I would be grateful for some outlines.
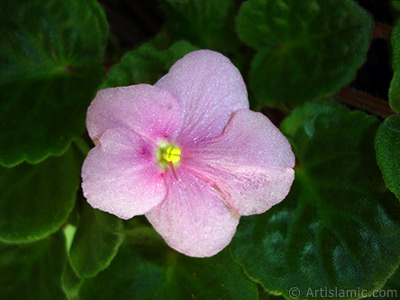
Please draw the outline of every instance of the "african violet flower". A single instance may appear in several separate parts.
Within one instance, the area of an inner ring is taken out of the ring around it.
[[[144,214],[157,231],[171,247],[187,255],[201,257],[214,255],[228,245],[236,230],[240,216],[262,213],[285,198],[294,179],[294,156],[287,140],[263,114],[250,111],[245,84],[239,72],[229,60],[221,54],[206,49],[190,53],[175,63],[168,73],[153,86],[145,84],[105,89],[98,92],[87,112],[87,126],[89,134],[96,146],[90,152],[84,163],[82,173],[84,194],[91,206],[125,219]]]

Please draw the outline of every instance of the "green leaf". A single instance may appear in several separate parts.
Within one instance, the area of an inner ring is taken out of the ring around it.
[[[396,23],[392,30],[391,36],[391,40],[393,49],[393,58],[392,65],[394,72],[392,80],[390,85],[389,92],[389,102],[392,109],[397,112],[400,112],[400,18]]]
[[[70,255],[71,264],[78,276],[82,278],[89,277],[94,277],[99,272],[108,266],[116,254],[120,245],[123,240],[124,228],[122,220],[110,214],[94,209],[89,204],[85,203],[71,248]]]
[[[234,263],[227,249],[213,257],[204,259],[187,257],[178,253],[167,247],[159,235],[149,226],[139,226],[128,232],[126,241],[121,246],[117,255],[109,267],[100,273],[94,278],[84,279],[81,287],[79,296],[79,300],[94,299],[100,300],[117,299],[170,299],[179,300],[195,299],[202,300],[223,299],[230,300],[257,299],[257,292],[256,285],[247,279],[242,272],[240,266]]]
[[[259,284],[257,285],[258,289],[258,300],[284,300],[286,299],[282,296],[278,296],[271,294],[264,290],[264,289],[261,284]]]
[[[400,10],[400,2],[397,0],[391,0],[390,3],[393,8],[397,10]]]
[[[400,115],[393,115],[384,121],[377,133],[375,140],[375,145],[377,157],[377,160],[383,174],[386,184],[393,193],[400,199]]]
[[[376,290],[372,295],[375,299],[382,300],[380,299],[391,300],[395,300],[399,299],[400,291],[400,268],[398,268],[394,274],[390,277],[381,290]]]
[[[228,54],[235,52],[240,44],[234,29],[234,16],[236,16],[239,6],[237,1],[233,0],[192,0],[188,1],[162,0],[161,7],[169,21],[167,24],[167,29],[171,36],[173,41],[186,40],[202,48],[211,49]]]
[[[74,205],[76,194],[80,184],[80,170],[82,158],[80,154],[73,146],[68,151],[60,157],[51,157],[39,164],[32,165],[25,162],[13,168],[0,167],[0,240],[8,242],[25,242],[32,241],[43,238],[59,229],[62,224],[65,223]]]
[[[71,141],[81,135],[85,128],[85,116],[87,108],[103,78],[104,73],[98,59],[105,44],[108,27],[103,11],[96,0],[53,0],[43,1],[35,0],[29,1],[18,0],[14,1],[1,1],[0,8],[0,66],[1,70],[0,83],[0,98],[3,102],[0,114],[0,165],[13,166],[23,161],[38,163],[50,155],[59,155],[67,149]]]
[[[18,299],[31,300],[68,300],[61,287],[61,276],[66,260],[66,255],[65,240],[62,231],[43,240],[33,243],[14,245],[0,243],[0,299],[5,300],[14,300]]]
[[[299,299],[310,299],[316,296],[308,292],[321,289],[366,290],[370,293],[374,289],[382,287],[386,280],[396,269],[400,261],[400,203],[386,187],[376,162],[373,144],[378,122],[375,118],[360,112],[349,112],[346,108],[327,103],[314,103],[296,110],[282,123],[282,130],[288,137],[291,142],[297,159],[295,180],[290,193],[287,198],[264,214],[242,218],[235,236],[231,244],[234,257],[244,268],[246,273],[264,286],[267,291],[290,298],[290,288],[298,288],[301,294]],[[345,299],[356,299],[353,294]]]
[[[250,73],[250,86],[259,101],[270,106],[286,109],[290,109],[306,102],[318,99],[320,96],[333,94],[354,79],[357,70],[365,61],[373,26],[373,21],[369,14],[361,8],[353,0],[310,0],[306,1],[290,0],[250,0],[243,3],[237,18],[237,30],[241,40],[258,51],[252,63]]]
[[[121,86],[126,86],[143,83],[154,84],[159,79],[166,74],[172,65],[179,59],[188,53],[198,49],[187,42],[181,41],[173,45],[167,50],[159,51],[151,44],[145,44],[135,50],[129,52],[124,55],[120,63],[112,67],[109,72],[107,81],[101,87],[105,88]]]

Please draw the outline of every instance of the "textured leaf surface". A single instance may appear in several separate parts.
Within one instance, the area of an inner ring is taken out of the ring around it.
[[[165,0],[160,2],[162,9],[168,19],[167,28],[173,41],[186,40],[202,48],[210,49],[222,52],[228,54],[235,51],[239,44],[236,33],[234,29],[234,16],[236,16],[238,8],[238,1],[232,0],[221,0],[217,1],[211,0],[193,0],[187,1]]]
[[[331,104],[312,104],[298,109],[283,122],[282,129],[292,143],[298,161],[296,165],[296,178],[290,194],[283,202],[261,215],[242,218],[232,244],[234,257],[244,267],[247,274],[262,284],[269,292],[290,298],[289,290],[293,287],[297,287],[301,293],[299,299],[313,298],[312,294],[307,294],[308,289],[364,289],[370,292],[374,289],[382,287],[386,280],[398,267],[400,256],[400,203],[385,186],[375,159],[374,146],[374,136],[379,123],[375,118],[360,112],[350,112],[345,108]]]
[[[13,168],[0,167],[0,240],[11,242],[20,242],[33,241],[44,237],[56,231],[67,219],[69,214],[73,208],[76,195],[80,182],[80,169],[82,160],[80,154],[73,146],[66,153],[59,157],[51,157],[39,164],[32,165],[25,162]]]
[[[397,112],[400,112],[400,20],[398,20],[392,30],[391,36],[391,40],[393,49],[393,58],[392,65],[394,72],[393,76],[389,90],[389,102],[392,109]]]
[[[95,0],[67,0],[29,1],[17,0],[15,1],[2,1],[0,5],[0,64],[1,68],[0,83],[0,96],[2,108],[0,112],[0,165],[13,166],[25,160],[29,162],[36,163],[53,154],[59,155],[66,150],[71,141],[79,136],[84,130],[86,110],[103,78],[103,69],[97,60],[104,45],[108,28],[103,11]]]
[[[399,299],[400,293],[400,268],[398,268],[394,274],[390,277],[381,290],[376,290],[373,295],[375,299],[384,300],[382,299],[389,300],[395,300]]]
[[[400,115],[394,115],[385,120],[378,130],[375,141],[375,145],[378,163],[380,167],[387,185],[392,192],[400,199]]]
[[[259,101],[271,106],[288,109],[318,98],[323,95],[333,94],[343,86],[351,82],[356,75],[356,71],[365,61],[373,25],[372,18],[352,0],[311,0],[307,1],[287,0],[249,0],[242,4],[237,21],[237,28],[241,40],[258,51],[252,63],[250,73],[250,85]]]
[[[37,242],[32,243],[15,245],[0,243],[0,299],[5,300],[14,300],[18,299],[31,300],[68,300],[61,287],[61,275],[66,259],[66,251],[64,235],[60,232],[45,239]]]
[[[78,276],[82,278],[87,277],[92,277],[109,265],[117,252],[119,246],[123,240],[124,228],[122,220],[112,215],[93,208],[85,203],[70,251],[71,264]]]
[[[210,300],[223,299],[230,300],[257,299],[257,292],[256,285],[247,279],[238,265],[233,262],[227,249],[212,258],[191,258],[180,254],[167,247],[159,235],[150,227],[138,227],[128,232],[126,240],[121,246],[117,255],[108,268],[98,274],[95,278],[85,279],[82,284],[80,292],[80,300],[93,299],[172,299],[176,300],[183,299],[199,299]]]
[[[123,86],[145,83],[152,84],[156,83],[158,79],[165,75],[174,63],[188,53],[198,49],[187,42],[182,41],[173,45],[167,50],[159,51],[151,44],[145,44],[137,49],[127,53],[124,55],[120,63],[112,67],[109,72],[107,81],[101,86],[104,88]]]

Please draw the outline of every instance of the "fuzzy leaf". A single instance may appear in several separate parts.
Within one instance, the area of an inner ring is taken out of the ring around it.
[[[193,0],[187,1],[165,0],[160,2],[162,9],[168,19],[167,28],[173,40],[173,41],[186,40],[202,48],[210,49],[229,54],[235,51],[239,44],[234,28],[234,17],[237,13],[238,9],[238,2],[234,0],[221,0],[217,1],[211,0]]]
[[[61,276],[66,260],[66,251],[65,240],[62,231],[41,241],[32,243],[15,245],[0,243],[0,299],[5,300],[14,300],[18,299],[31,300],[68,300],[61,286]]]
[[[150,226],[139,226],[128,232],[126,240],[121,246],[117,255],[108,268],[99,273],[97,277],[84,280],[81,287],[79,300],[94,299],[100,300],[117,299],[199,299],[223,299],[230,300],[257,299],[257,292],[256,285],[248,280],[242,272],[240,267],[234,263],[227,249],[212,258],[191,258],[180,254],[167,247],[159,235]]]
[[[385,120],[378,130],[375,141],[375,145],[378,163],[380,167],[387,185],[392,192],[400,199],[400,115],[394,115]]]
[[[59,157],[51,157],[39,164],[32,165],[25,162],[13,168],[0,167],[0,240],[8,242],[25,242],[32,241],[43,238],[59,229],[62,224],[65,223],[70,213],[74,206],[76,194],[80,183],[80,170],[82,159],[80,154],[73,146],[66,153]]]
[[[393,60],[392,65],[394,72],[393,76],[389,90],[389,102],[392,109],[397,112],[400,112],[400,20],[398,20],[392,30],[391,36],[391,40],[393,49]]]
[[[400,261],[400,202],[386,187],[376,162],[373,144],[378,122],[375,118],[360,112],[350,112],[345,108],[333,104],[319,103],[305,106],[296,110],[283,122],[282,129],[291,142],[298,161],[296,168],[296,178],[289,196],[278,205],[261,215],[242,218],[232,244],[234,257],[242,265],[249,276],[262,284],[267,291],[276,294],[282,294],[290,300],[290,288],[297,287],[300,293],[299,299],[313,299],[316,294],[307,292],[321,289],[366,290],[367,294],[382,287],[387,279],[396,269]],[[363,296],[351,294],[345,299],[354,299]],[[342,298],[338,295],[330,299]]]
[[[103,11],[96,0],[73,0],[69,1],[57,0],[40,1],[36,0],[28,1],[17,0],[13,1],[0,1],[0,64],[1,68],[0,83],[0,98],[2,102],[0,114],[0,165],[13,166],[24,161],[38,163],[50,155],[59,155],[67,149],[71,141],[81,135],[85,127],[85,112],[103,78],[104,73],[100,64],[97,60],[105,44],[108,27]]]
[[[124,55],[120,63],[114,66],[110,69],[107,81],[103,84],[102,88],[107,88],[121,86],[126,86],[144,83],[153,84],[168,72],[169,68],[179,59],[188,53],[198,49],[187,42],[182,41],[173,45],[167,50],[159,51],[151,44],[145,44],[135,50],[129,52]]]
[[[119,246],[123,240],[124,228],[122,220],[112,215],[93,208],[85,203],[70,251],[70,256],[71,264],[78,276],[82,278],[89,277],[93,277],[99,272],[108,266],[116,254]]]
[[[286,109],[290,109],[311,100],[316,100],[321,96],[335,93],[343,86],[351,82],[354,78],[357,70],[365,61],[373,25],[373,21],[369,14],[361,8],[352,0],[310,0],[306,1],[290,0],[250,0],[243,3],[237,18],[237,28],[241,40],[258,51],[252,63],[250,73],[250,86],[259,101],[270,106]]]
[[[381,290],[375,292],[376,298],[376,299],[395,300],[399,299],[400,287],[400,268],[398,268],[394,274],[390,277]]]

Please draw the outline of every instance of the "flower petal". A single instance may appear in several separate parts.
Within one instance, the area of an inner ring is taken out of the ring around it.
[[[170,92],[179,102],[183,110],[184,118],[177,142],[181,144],[189,144],[193,141],[200,140],[220,135],[231,117],[232,113],[239,109],[245,109],[249,107],[246,88],[241,75],[235,66],[231,63],[229,59],[219,53],[208,50],[199,50],[188,54],[174,64],[167,75],[162,78],[154,85]]]
[[[182,181],[178,181],[168,172],[166,178],[166,183],[168,187],[168,194],[166,198],[162,203],[146,214],[146,216],[155,229],[173,249],[190,256],[199,257],[205,257],[214,255],[220,251],[229,244],[235,232],[239,220],[239,216],[224,204],[217,190],[208,183],[180,167],[177,171],[177,176]]]
[[[159,169],[154,157],[154,147],[142,139],[135,132],[122,128],[116,128],[106,131],[100,138],[99,145],[91,150],[84,162],[82,170],[82,176],[83,180],[82,185],[84,195],[89,203],[95,208],[111,213],[123,219],[128,219],[136,215],[144,214],[164,199],[166,195],[166,188],[162,173]]]
[[[283,135],[264,115],[246,110],[242,110],[235,113],[224,132],[220,137],[199,143],[195,148],[185,150],[185,156],[182,155],[182,164],[191,169],[216,185],[220,189],[226,200],[240,215],[248,215],[262,213],[285,198],[289,191],[294,178],[294,169],[295,159],[289,143]]]
[[[145,84],[141,84],[125,87],[108,88],[99,91],[88,109],[87,116],[87,128],[90,136],[96,145],[102,133],[110,129],[124,127],[131,129],[144,136],[154,141],[174,135],[181,125],[182,119],[182,111],[179,104],[170,93],[161,89]]]

